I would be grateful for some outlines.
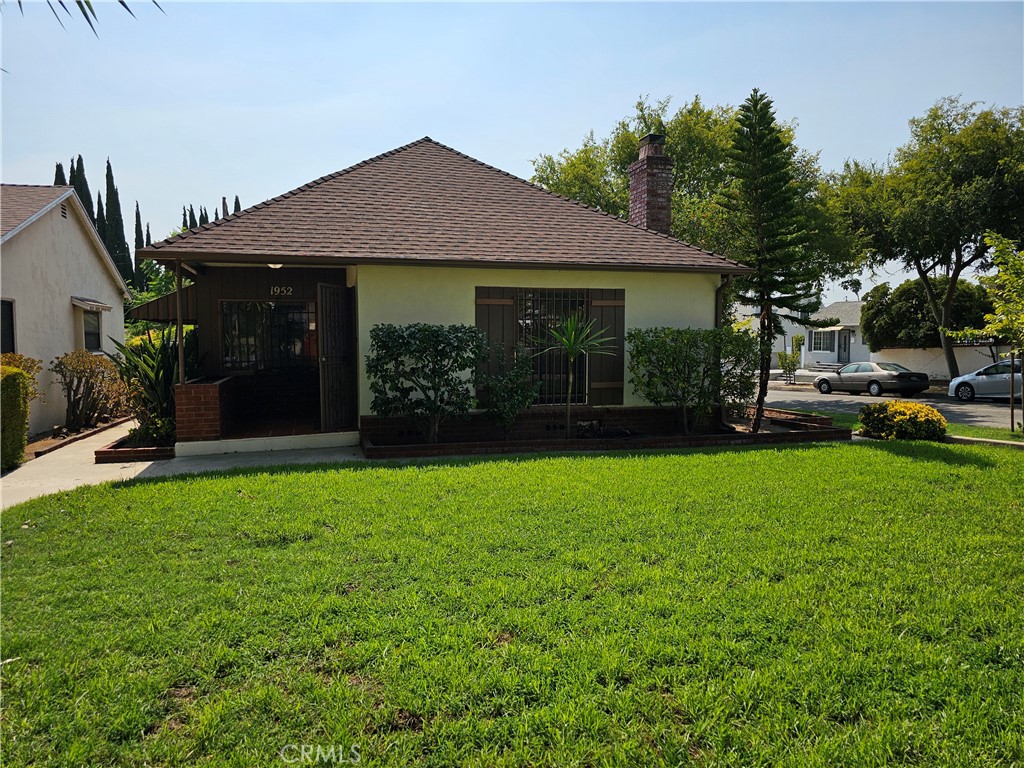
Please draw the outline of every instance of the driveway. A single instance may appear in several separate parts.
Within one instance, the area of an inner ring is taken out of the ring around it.
[[[808,385],[771,385],[765,403],[777,408],[810,411],[835,412],[856,414],[864,404],[896,397],[887,395],[882,398],[874,398],[866,395],[854,396],[843,394],[823,395]],[[967,403],[958,401],[941,393],[930,391],[907,399],[932,405],[951,423],[1002,428],[1008,428],[1010,421],[1009,402],[978,400]],[[1020,406],[1015,417],[1021,419]]]

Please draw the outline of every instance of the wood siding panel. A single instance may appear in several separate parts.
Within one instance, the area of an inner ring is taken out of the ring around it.
[[[607,329],[607,335],[615,338],[612,344],[615,355],[591,355],[589,362],[589,394],[588,403],[595,406],[614,405],[622,405],[624,390],[625,308],[625,289],[591,289],[590,294],[590,316],[596,320],[595,329]]]

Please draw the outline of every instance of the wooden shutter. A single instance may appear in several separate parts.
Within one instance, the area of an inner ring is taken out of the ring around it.
[[[625,289],[596,289],[590,291],[590,317],[596,319],[595,329],[607,329],[606,335],[614,337],[612,345],[615,351],[615,355],[591,355],[589,361],[589,394],[588,403],[595,406],[612,405],[622,405],[624,394],[624,355],[626,330],[624,313],[625,303]]]
[[[501,287],[476,287],[476,327],[486,334],[490,347],[491,355],[482,372],[492,376],[498,372],[499,353],[509,357],[517,344],[517,322],[516,289]],[[477,389],[477,398],[486,405],[486,391]]]

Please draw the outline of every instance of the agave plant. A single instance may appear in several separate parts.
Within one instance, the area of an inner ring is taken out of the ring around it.
[[[174,386],[177,380],[178,364],[177,345],[170,328],[154,336],[150,333],[141,337],[129,345],[111,339],[117,350],[117,355],[110,355],[125,383],[132,387],[136,414],[143,428],[150,420],[173,420],[175,415]]]
[[[616,337],[606,336],[607,328],[595,330],[596,317],[586,321],[579,313],[567,317],[558,325],[547,330],[554,343],[541,352],[560,351],[566,355],[568,366],[566,405],[566,439],[571,439],[571,422],[572,400],[576,359],[582,355],[601,354],[612,355],[617,354],[611,343]]]

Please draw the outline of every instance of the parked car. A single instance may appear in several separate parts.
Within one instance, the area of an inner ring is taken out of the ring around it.
[[[928,389],[930,381],[926,373],[914,372],[899,364],[886,362],[859,362],[846,365],[835,372],[821,375],[814,380],[814,386],[823,394],[828,394],[836,390],[857,394],[864,391],[873,396],[880,396],[885,393],[898,393],[904,395],[916,394]]]
[[[1005,360],[953,379],[948,387],[948,395],[963,401],[973,401],[975,397],[994,398],[1010,398],[1010,360]],[[1020,397],[1022,385],[1021,361],[1017,359],[1014,363],[1014,395]]]

